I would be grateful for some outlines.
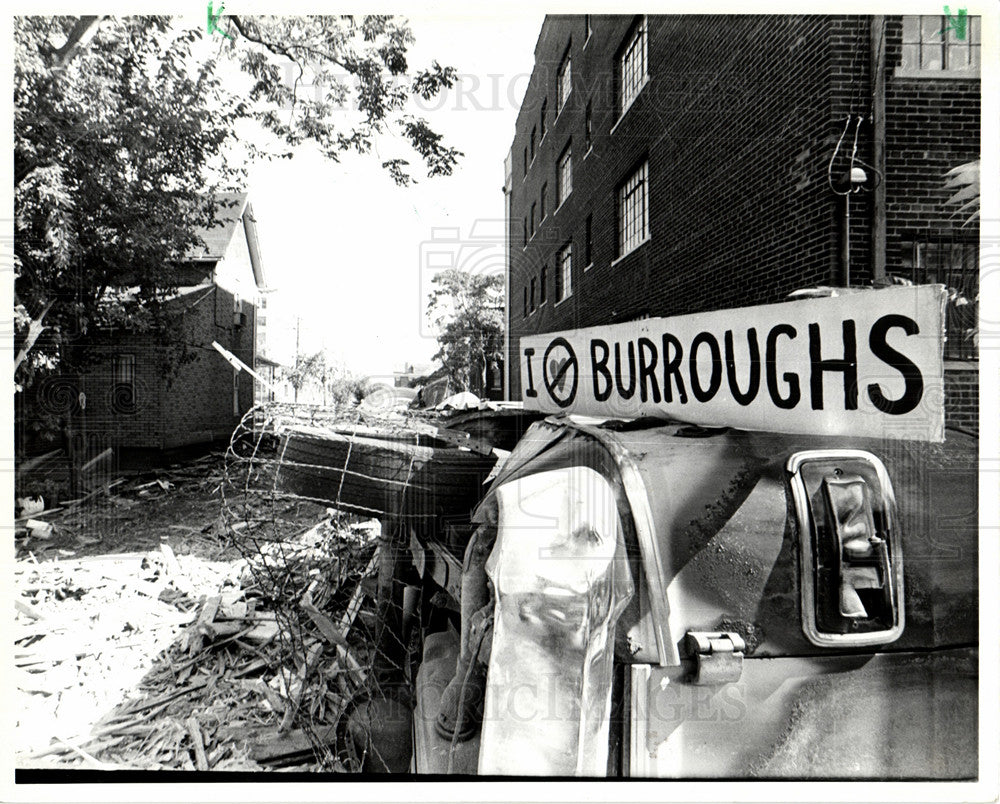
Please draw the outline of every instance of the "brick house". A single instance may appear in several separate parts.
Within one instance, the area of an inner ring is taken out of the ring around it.
[[[255,404],[254,378],[235,370],[211,344],[214,340],[252,367],[257,354],[256,301],[264,280],[255,219],[246,193],[218,196],[218,225],[198,232],[206,247],[186,257],[185,285],[167,303],[177,314],[186,345],[195,351],[196,359],[180,366],[173,374],[166,372],[166,348],[150,335],[125,331],[101,332],[87,343],[91,367],[75,379],[77,390],[85,396],[85,408],[76,403],[70,412],[74,436],[88,456],[108,446],[131,453],[156,453],[181,447],[227,441],[243,415]]]
[[[545,19],[535,50],[535,62],[506,164],[508,356],[510,399],[522,396],[517,346],[522,335],[780,301],[796,289],[818,286],[881,285],[895,281],[940,282],[956,290],[957,304],[949,306],[945,388],[947,422],[978,429],[978,366],[975,342],[979,228],[956,215],[943,174],[980,156],[979,20],[933,16],[686,16],[556,15]],[[856,193],[846,194],[851,167],[860,168]]]

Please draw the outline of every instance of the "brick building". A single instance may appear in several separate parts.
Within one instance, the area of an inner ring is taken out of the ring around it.
[[[164,450],[227,440],[241,419],[254,403],[254,380],[244,372],[237,372],[212,345],[215,340],[249,366],[254,366],[257,349],[255,305],[264,280],[254,215],[246,194],[229,194],[218,197],[217,225],[198,233],[206,247],[186,257],[185,285],[166,304],[176,316],[181,338],[196,358],[169,372],[167,348],[150,335],[123,330],[97,332],[87,339],[85,361],[78,355],[74,363],[90,366],[82,373],[54,378],[63,390],[55,395],[49,387],[42,388],[39,404],[69,421],[76,459],[92,456],[111,446],[119,456],[120,452],[156,454]]]
[[[522,335],[780,301],[794,290],[813,286],[882,285],[895,281],[940,282],[957,291],[948,311],[945,384],[947,419],[977,429],[978,368],[974,334],[978,288],[978,222],[956,214],[944,173],[980,157],[979,18],[848,16],[660,16],[580,15],[546,17],[535,50],[535,62],[506,164],[505,192],[508,212],[508,357],[510,398],[520,399],[518,344]],[[857,192],[846,195],[853,166]]]

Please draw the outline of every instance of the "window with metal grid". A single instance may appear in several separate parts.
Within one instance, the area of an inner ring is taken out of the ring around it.
[[[648,197],[647,184],[648,162],[644,162],[627,180],[618,190],[618,255],[623,256],[637,247],[648,238]]]
[[[647,75],[647,47],[646,22],[644,17],[636,26],[629,41],[625,47],[620,60],[620,112],[624,112],[638,93]]]
[[[561,204],[568,196],[572,190],[572,150],[570,145],[568,145],[558,160],[558,195],[557,204]]]
[[[557,79],[557,114],[562,110],[571,91],[571,59],[568,47],[567,50],[559,67]]]
[[[944,353],[945,359],[978,360],[977,335],[979,280],[979,254],[978,243],[957,241],[946,238],[929,238],[911,243],[903,260],[904,276],[915,284],[944,284],[949,294],[946,306],[946,338]]]
[[[967,73],[970,77],[979,75],[981,56],[981,18],[977,16],[919,15],[904,15],[901,69],[907,72],[944,72]]]
[[[557,253],[556,262],[556,303],[567,298],[572,294],[572,244],[567,244]]]

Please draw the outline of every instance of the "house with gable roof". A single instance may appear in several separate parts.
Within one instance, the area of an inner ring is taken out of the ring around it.
[[[166,303],[176,316],[182,340],[195,357],[169,372],[167,347],[150,334],[118,330],[101,333],[87,342],[89,368],[77,378],[79,394],[72,410],[68,412],[74,454],[90,456],[110,447],[116,452],[151,453],[204,444],[225,442],[255,401],[254,377],[233,367],[212,345],[215,341],[250,367],[255,366],[263,332],[258,332],[257,311],[265,282],[254,214],[246,192],[217,195],[216,225],[197,232],[205,246],[185,256],[181,285]]]

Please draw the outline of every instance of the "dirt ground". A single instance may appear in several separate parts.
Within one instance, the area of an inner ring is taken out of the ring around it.
[[[307,601],[317,621],[327,625],[344,612],[351,589],[358,589],[376,544],[371,526],[305,501],[268,501],[271,527],[248,539],[246,522],[224,505],[225,458],[214,455],[110,483],[82,503],[37,517],[53,527],[26,530],[21,522],[16,536],[14,641],[16,693],[15,767],[28,768],[255,770],[280,765],[317,769],[314,753],[304,750],[279,762],[273,756],[297,740],[309,748],[302,723],[326,721],[353,689],[337,676],[337,663],[360,663],[301,629],[301,623],[277,608],[269,583],[278,575],[289,600]]]

